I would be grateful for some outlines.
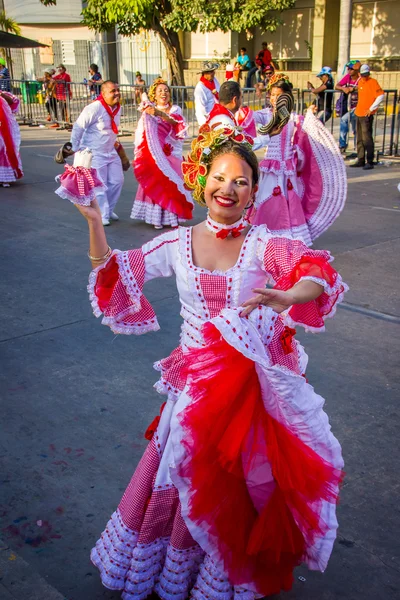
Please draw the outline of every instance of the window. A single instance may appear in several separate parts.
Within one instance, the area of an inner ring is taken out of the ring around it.
[[[74,40],[61,40],[62,63],[66,65],[75,65],[76,63],[75,57]]]

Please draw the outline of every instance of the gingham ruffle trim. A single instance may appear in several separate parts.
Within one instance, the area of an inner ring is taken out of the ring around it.
[[[129,268],[126,268],[124,264],[124,257],[127,253],[114,249],[111,255],[107,261],[89,273],[89,282],[87,288],[93,313],[96,317],[100,317],[103,313],[100,309],[95,291],[98,272],[107,265],[114,255],[119,268],[119,273],[121,280],[132,303],[132,305],[115,316],[109,317],[104,316],[101,322],[104,325],[109,326],[112,331],[117,334],[130,334],[139,335],[159,330],[160,328],[156,317],[142,322],[128,323],[123,322],[124,316],[132,315],[141,310],[141,304],[140,300],[143,295],[138,286],[136,280]]]

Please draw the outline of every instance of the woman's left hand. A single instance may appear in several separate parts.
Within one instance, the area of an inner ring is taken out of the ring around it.
[[[276,289],[256,288],[252,290],[256,295],[243,303],[242,305],[244,309],[239,316],[243,317],[249,314],[260,305],[268,306],[277,313],[280,314],[294,304],[295,300],[291,292],[284,291]]]

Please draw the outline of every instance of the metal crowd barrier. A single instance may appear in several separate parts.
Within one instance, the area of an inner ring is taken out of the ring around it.
[[[47,102],[42,82],[33,81],[11,80],[11,90],[21,101],[18,118],[21,123],[31,125],[58,123],[62,128],[70,128],[83,109],[97,94],[99,86],[91,90],[90,85],[83,83],[73,83],[65,84],[57,82],[56,97]],[[385,91],[385,98],[375,116],[374,123],[375,148],[378,155],[398,155],[400,151],[399,145],[400,125],[399,96],[397,90],[389,89]],[[127,85],[120,85],[122,110],[120,130],[122,134],[131,134],[135,131],[140,114],[137,110],[143,88]],[[179,105],[188,124],[189,137],[194,137],[198,131],[198,125],[195,117],[194,100],[194,86],[172,86],[171,90],[173,103]],[[340,92],[327,90],[324,94],[324,108],[326,109],[328,94],[333,94],[332,113],[325,124],[338,141],[340,129],[340,118],[335,109],[336,101]],[[302,114],[311,104],[316,102],[316,96],[309,90],[293,89],[296,112]],[[256,111],[264,107],[264,97],[257,96],[255,88],[243,88],[243,103]],[[348,148],[355,147],[355,137],[350,126]]]

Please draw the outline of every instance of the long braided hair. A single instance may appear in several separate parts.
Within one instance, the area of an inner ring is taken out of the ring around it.
[[[268,134],[271,136],[279,134],[287,123],[294,108],[294,99],[292,91],[292,87],[293,87],[288,78],[284,73],[276,73],[271,79],[268,86],[268,91],[275,87],[282,89],[283,93],[277,98],[276,104],[273,110],[273,116],[271,120],[267,125],[260,127],[258,131],[263,135]]]

